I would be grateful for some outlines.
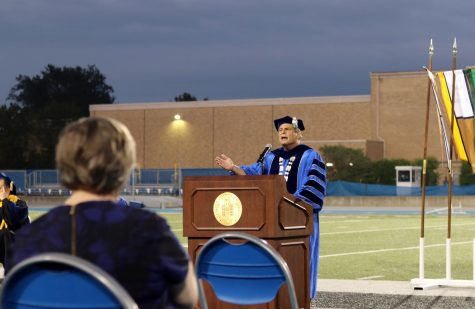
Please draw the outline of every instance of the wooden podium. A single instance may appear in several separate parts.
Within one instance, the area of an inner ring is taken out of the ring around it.
[[[294,203],[294,197],[287,192],[284,176],[272,175],[270,176],[228,176],[186,177],[184,182],[183,205],[183,214],[184,236],[188,237],[188,250],[190,257],[194,262],[201,247],[213,236],[228,231],[236,231],[248,233],[264,239],[280,253],[287,263],[293,276],[299,307],[304,308],[310,308],[309,281],[309,236],[313,230],[313,210],[311,206],[302,202]],[[283,286],[280,290],[277,298],[269,304],[250,306],[244,308],[290,308],[287,292],[287,288]],[[219,301],[215,296],[210,287],[205,285],[208,303],[210,308],[243,308]]]

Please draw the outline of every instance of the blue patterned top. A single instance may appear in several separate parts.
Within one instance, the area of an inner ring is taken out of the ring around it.
[[[79,204],[76,208],[77,236],[77,255],[99,266],[115,278],[129,293],[141,308],[165,308],[174,307],[169,300],[170,291],[178,292],[182,288],[188,269],[188,257],[185,251],[172,232],[165,219],[149,211],[128,207],[119,207],[115,203],[104,201],[96,201]],[[71,253],[71,223],[70,206],[60,206],[53,209],[30,224],[19,230],[9,259],[6,264],[7,271],[16,264],[23,260],[36,254],[47,252],[54,252]]]

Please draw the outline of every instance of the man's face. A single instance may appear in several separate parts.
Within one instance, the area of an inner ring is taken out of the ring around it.
[[[299,142],[299,135],[291,124],[285,123],[280,126],[278,131],[279,141],[282,146],[287,149],[291,149],[297,146]]]
[[[9,187],[6,186],[5,180],[0,178],[0,192],[9,192]]]

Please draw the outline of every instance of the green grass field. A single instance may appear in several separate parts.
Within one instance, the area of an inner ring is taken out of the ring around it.
[[[419,258],[420,216],[389,216],[377,215],[369,216],[357,215],[345,216],[323,215],[321,219],[321,244],[319,278],[334,279],[367,279],[390,280],[408,280],[419,277]],[[475,236],[475,218],[471,216],[452,216],[452,275],[454,279],[472,279],[472,243]],[[447,216],[426,216],[425,245],[425,278],[445,278],[445,246],[447,235]]]
[[[420,228],[420,217],[407,215],[320,215],[321,239],[319,278],[326,279],[363,279],[386,280],[408,280],[418,277],[419,273],[418,269]],[[452,216],[452,273],[453,279],[472,279],[472,241],[475,236],[475,216]],[[445,278],[445,245],[447,234],[447,216],[426,216],[425,248],[425,278]],[[162,213],[179,239],[186,246],[187,240],[183,236],[182,213]],[[36,218],[40,213],[31,212],[32,219]]]

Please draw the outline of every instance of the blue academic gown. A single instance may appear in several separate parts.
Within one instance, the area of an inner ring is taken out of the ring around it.
[[[308,146],[302,144],[287,152],[282,148],[271,151],[264,159],[263,164],[263,173],[259,163],[245,166],[240,166],[247,175],[283,175],[287,174],[287,190],[297,198],[304,201],[313,207],[313,220],[314,226],[313,233],[310,237],[310,295],[312,299],[316,297],[318,269],[319,245],[319,213],[322,208],[326,189],[326,171],[325,164],[320,154]]]

